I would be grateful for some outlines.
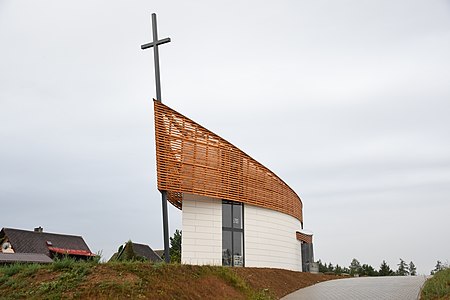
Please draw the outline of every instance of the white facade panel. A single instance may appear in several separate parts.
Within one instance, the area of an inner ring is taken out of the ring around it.
[[[302,267],[301,254],[301,244],[296,238],[296,231],[301,230],[301,224],[299,220],[289,215],[277,211],[250,205],[244,205],[244,235],[245,257],[245,266],[250,267],[263,267],[287,269],[297,271],[301,271]]]
[[[208,197],[187,194],[183,194],[182,225],[182,256],[181,260],[183,264],[204,265],[222,265],[222,228],[221,224],[222,220],[222,200]]]
[[[296,231],[301,229],[301,222],[292,216],[277,211],[250,205],[244,204],[244,261],[246,267],[260,267],[277,268],[301,271],[302,267],[301,254],[301,244],[296,238]],[[222,265],[222,201],[218,199],[188,194],[183,194],[182,223],[182,263],[197,265]]]

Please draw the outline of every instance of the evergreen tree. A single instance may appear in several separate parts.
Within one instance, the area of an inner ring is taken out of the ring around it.
[[[356,259],[354,257],[349,267],[350,271],[350,275],[354,276],[361,273],[361,267],[360,262]]]
[[[361,272],[360,275],[365,276],[378,276],[378,272],[370,265],[366,264],[363,264],[361,268]]]
[[[133,249],[132,242],[130,239],[125,245],[125,248],[123,249],[123,253],[120,257],[119,260],[124,261],[128,261],[137,259],[137,258]]]
[[[182,244],[181,246],[182,238],[182,231],[181,231],[177,229],[174,233],[173,237],[170,237],[170,261],[173,262],[181,263],[181,250]]]
[[[431,275],[433,275],[437,272],[438,272],[443,269],[443,267],[441,261],[438,260],[434,270],[431,271]]]
[[[437,272],[443,269],[443,267],[441,261],[438,260],[436,265],[435,267],[435,271]]]
[[[384,259],[381,265],[379,272],[378,271],[379,276],[392,276],[394,273],[389,266],[385,261]]]
[[[334,273],[337,275],[339,275],[343,273],[343,271],[342,267],[340,267],[337,263],[334,269]]]
[[[327,269],[328,272],[333,272],[334,270],[334,268],[332,264],[330,263],[329,262]]]
[[[328,271],[327,268],[326,264],[327,263],[323,264],[320,259],[316,262],[319,264],[319,272],[322,273],[326,273]]]
[[[416,268],[416,267],[412,261],[409,264],[409,273],[411,276],[415,276],[417,275]]]
[[[396,274],[399,276],[407,276],[409,274],[408,267],[408,266],[404,260],[400,258],[400,261],[398,265],[398,270],[397,268]]]

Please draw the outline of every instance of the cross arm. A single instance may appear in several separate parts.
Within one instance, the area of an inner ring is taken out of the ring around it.
[[[166,39],[162,39],[155,42],[151,42],[143,45],[141,45],[141,49],[145,49],[150,48],[155,46],[160,45],[167,43],[171,41],[170,38],[164,38]]]

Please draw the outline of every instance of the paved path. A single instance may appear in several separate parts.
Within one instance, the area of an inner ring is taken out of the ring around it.
[[[324,300],[339,300],[343,299],[348,300],[353,299],[358,300],[373,299],[380,300],[384,299],[401,300],[417,300],[421,288],[426,279],[426,276],[396,276],[394,277],[372,277],[352,278],[333,280],[319,283],[309,287],[301,289],[282,298],[284,300],[304,299],[313,300],[317,299]]]

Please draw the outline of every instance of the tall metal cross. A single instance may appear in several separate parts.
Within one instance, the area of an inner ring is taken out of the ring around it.
[[[152,12],[152,20],[153,42],[141,45],[141,49],[154,48],[154,60],[155,70],[156,92],[156,100],[162,102],[161,93],[160,78],[159,57],[158,46],[166,43],[170,42],[170,38],[166,38],[158,41],[156,14]],[[161,191],[162,199],[163,226],[164,244],[164,252],[165,260],[168,264],[170,262],[169,245],[169,233],[168,222],[167,199],[167,191]]]
[[[171,41],[170,38],[166,38],[159,40],[158,39],[157,27],[156,14],[152,12],[152,24],[153,38],[153,42],[147,43],[148,44],[141,45],[141,49],[147,49],[153,47],[154,49],[154,60],[155,70],[156,92],[156,100],[161,102],[162,100],[161,95],[160,76],[159,59],[159,55],[158,46],[167,43]]]

